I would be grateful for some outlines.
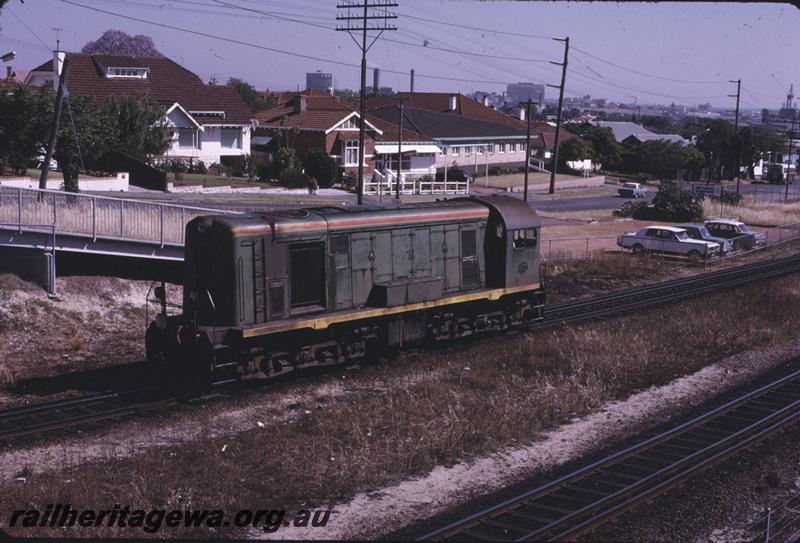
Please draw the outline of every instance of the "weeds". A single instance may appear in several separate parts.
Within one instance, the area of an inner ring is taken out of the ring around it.
[[[722,204],[718,201],[703,200],[703,219],[721,217],[737,219],[750,225],[767,227],[771,227],[800,222],[800,202],[790,203],[775,203],[763,204],[745,203],[735,206]]]

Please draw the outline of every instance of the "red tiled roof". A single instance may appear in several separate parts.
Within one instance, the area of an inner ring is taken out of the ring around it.
[[[354,111],[351,105],[344,103],[325,93],[311,89],[307,91],[276,93],[271,96],[276,100],[276,106],[259,112],[256,116],[260,124],[275,127],[280,126],[299,127],[303,129],[318,130],[326,130],[334,126]],[[296,112],[295,105],[299,99],[305,100],[305,110]],[[286,117],[285,122],[281,121]]]
[[[200,124],[248,124],[255,117],[247,104],[232,88],[225,86],[206,85],[198,76],[168,58],[144,57],[124,57],[104,55],[90,55],[75,53],[67,53],[68,63],[66,85],[71,95],[88,96],[98,103],[111,96],[143,94],[149,96],[156,102],[167,107],[177,102],[188,111],[225,111],[225,120],[217,118],[197,119]],[[106,78],[104,67],[145,67],[149,69],[146,78]],[[52,60],[37,67],[34,71],[44,71],[48,66],[52,72]]]
[[[438,93],[402,92],[395,96],[383,97],[367,97],[367,110],[377,109],[396,104],[400,95],[407,100],[406,104],[413,107],[442,113],[449,113],[476,120],[481,120],[514,128],[525,128],[526,123],[499,111],[491,109],[468,97],[457,93],[456,110],[451,112],[449,108],[451,93]]]

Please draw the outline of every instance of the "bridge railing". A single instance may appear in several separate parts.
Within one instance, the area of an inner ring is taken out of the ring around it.
[[[185,226],[187,222],[200,215],[220,213],[237,213],[229,210],[148,202],[144,201],[68,193],[60,191],[0,187],[0,222],[4,225],[16,225],[19,231],[34,230],[41,225],[53,226],[58,234],[82,235],[93,238],[120,239],[146,243],[180,245],[184,244]]]

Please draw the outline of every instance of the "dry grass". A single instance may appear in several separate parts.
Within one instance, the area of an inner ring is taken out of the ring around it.
[[[800,299],[800,280],[792,277],[711,296],[685,304],[561,330],[490,339],[446,351],[404,354],[395,365],[368,367],[358,379],[366,386],[398,374],[417,373],[405,384],[381,393],[343,399],[288,420],[229,437],[149,452],[135,459],[82,466],[62,473],[32,474],[25,484],[7,483],[0,487],[0,496],[9,509],[63,501],[78,507],[106,507],[114,503],[163,507],[223,508],[232,511],[242,508],[290,508],[302,505],[315,506],[338,501],[444,465],[535,440],[538,434],[580,413],[649,386],[663,384],[738,351],[796,337],[795,315]],[[135,532],[118,533],[93,529],[92,535],[141,535]]]
[[[750,225],[756,226],[771,227],[800,222],[800,202],[786,204],[782,203],[756,204],[746,202],[738,206],[722,205],[718,202],[703,200],[703,216],[705,220],[715,217],[721,217],[737,219]]]
[[[137,361],[143,358],[143,333],[145,325],[144,300],[149,282],[133,281],[102,277],[67,277],[58,279],[59,302],[48,300],[45,292],[39,287],[11,275],[1,275],[0,280],[0,333],[4,339],[0,343],[0,386],[11,387],[28,379]]]
[[[695,271],[684,266],[677,266],[657,257],[648,257],[638,258],[628,254],[618,254],[596,253],[587,259],[564,261],[555,261],[546,265],[546,287],[548,304],[556,304],[571,300],[588,297],[647,283],[654,283]]]

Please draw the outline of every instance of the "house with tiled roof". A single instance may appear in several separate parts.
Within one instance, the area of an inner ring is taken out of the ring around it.
[[[436,160],[437,170],[441,171],[448,167],[456,167],[476,173],[488,167],[497,167],[510,169],[524,166],[527,125],[523,115],[514,117],[492,108],[461,94],[435,93],[407,93],[400,93],[404,100],[404,126],[433,140],[442,149]],[[543,121],[531,121],[531,154],[543,160],[549,159],[554,145],[555,126]],[[398,97],[375,97],[367,100],[369,114],[391,123],[397,123],[399,119]],[[562,128],[561,141],[575,136]]]
[[[322,148],[336,160],[344,175],[357,175],[360,116],[354,105],[314,89],[291,93],[272,93],[269,97],[276,105],[257,114],[258,123],[257,138],[272,137],[272,150],[282,147],[292,147],[301,157],[313,148]],[[365,122],[364,171],[366,177],[372,176],[373,171],[396,170],[399,135],[398,127],[367,114]],[[440,148],[427,137],[412,130],[404,129],[401,166],[403,173],[411,176],[434,175],[435,164]]]
[[[207,164],[217,163],[226,164],[250,154],[250,141],[256,117],[245,101],[231,87],[206,84],[194,73],[165,57],[138,57],[82,54],[56,51],[53,58],[30,71],[25,82],[35,86],[55,85],[67,59],[66,88],[70,95],[86,96],[99,103],[112,96],[147,95],[154,101],[164,107],[166,121],[173,129],[172,145],[166,153],[157,159],[201,160]]]

